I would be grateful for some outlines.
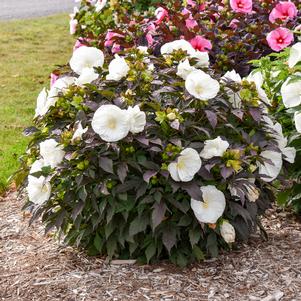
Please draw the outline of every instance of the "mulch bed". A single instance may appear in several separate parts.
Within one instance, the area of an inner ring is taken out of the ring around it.
[[[141,301],[148,300],[223,301],[301,301],[301,223],[291,214],[280,211],[270,210],[263,222],[269,235],[269,241],[263,241],[258,235],[254,236],[248,245],[239,245],[235,251],[221,255],[218,259],[211,260],[182,269],[166,263],[154,266],[140,266],[117,261],[112,264],[108,264],[101,258],[89,257],[69,247],[60,246],[52,237],[43,235],[43,227],[38,223],[28,229],[28,214],[21,213],[22,201],[18,201],[14,192],[0,200],[0,300],[11,301],[21,300],[50,301],[74,300],[82,301],[99,300],[114,301],[137,300]]]

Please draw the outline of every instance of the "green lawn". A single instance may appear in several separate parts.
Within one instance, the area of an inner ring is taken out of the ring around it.
[[[15,171],[18,166],[18,157],[26,149],[27,139],[22,134],[23,129],[31,124],[31,120],[33,116],[37,96],[40,90],[45,86],[49,87],[49,75],[52,70],[55,69],[55,65],[64,64],[68,61],[71,55],[74,38],[69,35],[68,20],[68,15],[60,15],[56,16],[41,18],[32,20],[25,20],[5,22],[0,22],[0,194],[7,186],[7,178]]]

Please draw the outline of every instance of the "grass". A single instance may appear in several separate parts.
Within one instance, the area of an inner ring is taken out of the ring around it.
[[[23,129],[31,124],[38,93],[44,86],[49,87],[49,75],[56,65],[65,64],[69,59],[71,55],[74,38],[69,35],[68,28],[68,17],[64,15],[41,18],[32,20],[22,20],[6,22],[0,22],[0,193],[6,189],[8,184],[7,179],[18,167],[18,157],[25,151],[28,140],[22,134]]]

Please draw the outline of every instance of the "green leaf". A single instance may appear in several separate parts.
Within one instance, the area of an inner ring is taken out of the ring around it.
[[[287,203],[289,199],[290,193],[290,191],[285,191],[283,192],[279,192],[277,195],[277,200],[278,204],[282,206],[287,204]]]
[[[190,229],[189,232],[189,236],[190,242],[192,247],[198,243],[201,237],[201,229],[199,228],[193,228],[195,229]]]
[[[217,237],[215,232],[212,232],[208,235],[207,242],[206,246],[209,253],[212,257],[217,257],[218,255],[218,246]]]
[[[81,201],[77,203],[73,210],[71,215],[73,220],[75,220],[82,211],[85,205],[85,203]]]
[[[103,243],[101,238],[97,232],[94,238],[94,242],[93,243],[95,247],[97,250],[98,251],[100,252],[102,248],[102,243]]]
[[[84,202],[86,201],[88,194],[86,190],[85,186],[82,186],[79,191],[78,195],[80,199]]]
[[[170,254],[172,247],[176,245],[177,231],[175,227],[171,225],[166,226],[163,231],[162,240],[164,245]]]
[[[138,233],[143,232],[145,231],[148,224],[148,218],[147,220],[146,216],[142,216],[138,217],[131,222],[129,229],[129,235],[132,236],[136,235]]]
[[[193,248],[193,254],[198,262],[200,262],[204,260],[205,258],[205,256],[201,249],[196,245]]]
[[[162,202],[158,203],[155,203],[153,207],[152,218],[152,224],[154,230],[162,221],[163,221],[165,217],[165,213],[167,209],[166,205]]]
[[[146,259],[147,259],[147,263],[149,263],[152,257],[155,255],[156,251],[156,247],[154,243],[151,243],[147,248],[145,251]]]
[[[108,256],[110,259],[113,258],[114,255],[116,251],[117,247],[117,241],[115,237],[113,236],[109,236],[111,237],[107,240],[106,244]]]
[[[192,220],[190,216],[188,215],[183,215],[180,219],[178,223],[178,226],[187,227],[189,224],[190,226],[190,224]]]

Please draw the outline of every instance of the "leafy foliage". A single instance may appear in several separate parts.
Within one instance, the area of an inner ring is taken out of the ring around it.
[[[247,240],[258,224],[258,218],[269,206],[273,199],[272,186],[264,181],[258,170],[258,162],[267,162],[260,152],[269,149],[279,152],[277,142],[265,129],[262,117],[266,115],[265,107],[260,101],[254,85],[244,81],[240,87],[231,81],[221,83],[221,89],[216,97],[208,101],[199,100],[190,95],[185,89],[183,80],[176,75],[178,62],[186,55],[183,51],[175,52],[173,56],[165,57],[148,55],[134,48],[122,53],[131,69],[126,78],[120,81],[107,81],[108,65],[112,57],[106,52],[104,67],[98,69],[100,79],[83,87],[71,85],[67,91],[61,94],[55,105],[50,108],[45,116],[35,119],[35,126],[28,129],[27,134],[33,134],[26,153],[23,157],[19,175],[23,176],[40,156],[39,144],[46,139],[52,138],[64,146],[65,158],[57,168],[48,167],[32,175],[49,177],[52,189],[50,199],[39,206],[28,201],[25,207],[33,211],[32,221],[41,216],[47,232],[55,227],[66,243],[87,249],[89,253],[106,255],[110,258],[138,258],[142,262],[152,262],[157,259],[168,258],[181,267],[195,260],[202,260],[206,255],[217,256],[219,248],[229,248],[220,235],[220,224],[225,218],[232,223],[240,239]],[[123,109],[136,105],[145,112],[147,121],[144,131],[138,134],[130,134],[119,142],[106,143],[91,129],[91,122],[96,110],[104,104],[113,104]],[[203,160],[201,168],[191,182],[174,182],[167,169],[168,164],[176,159],[183,148],[191,147],[199,153],[204,149],[204,141],[222,136],[229,144],[229,148],[223,156]],[[190,206],[191,198],[202,201],[200,186],[214,185],[225,194],[226,206],[224,214],[214,225],[199,223]],[[241,95],[242,107],[234,109],[229,97],[229,90],[237,92],[241,87],[245,93]],[[78,122],[89,129],[81,139],[71,140]],[[213,70],[206,69],[212,77],[220,80]],[[257,197],[250,195],[250,191],[257,192]],[[171,112],[175,113],[173,118],[168,117]]]
[[[285,20],[278,20],[274,23],[269,22],[269,15],[279,0],[253,0],[253,13],[247,14],[234,12],[227,1],[219,0],[205,1],[195,1],[195,6],[187,5],[186,1],[175,0],[157,1],[156,6],[166,9],[169,14],[159,23],[152,9],[144,16],[128,13],[129,9],[120,10],[114,8],[118,13],[118,22],[107,24],[107,28],[121,35],[113,40],[124,49],[135,46],[146,45],[153,48],[153,54],[159,54],[161,46],[167,42],[183,38],[188,41],[199,35],[209,40],[213,48],[209,51],[212,67],[216,72],[221,74],[234,69],[242,76],[248,75],[252,69],[248,61],[258,59],[273,52],[266,40],[268,33],[281,26],[293,30],[298,26],[301,20],[301,4],[296,3],[299,10],[296,18]],[[84,24],[84,31],[80,30],[80,37],[91,39],[91,45],[97,45],[103,50],[106,32],[105,26],[99,26],[93,17],[88,16],[89,22],[81,22],[81,15],[84,11],[79,14],[79,24]],[[105,10],[97,20],[105,17],[109,12]],[[151,36],[152,42],[150,43],[147,36]],[[126,2],[122,7],[128,7]],[[188,20],[194,23],[188,25]]]
[[[294,119],[294,114],[300,111],[300,105],[290,108],[286,108],[284,104],[281,92],[281,88],[288,78],[292,78],[290,82],[299,81],[301,80],[300,73],[301,68],[300,63],[292,68],[289,67],[287,62],[290,54],[290,49],[287,50],[280,53],[274,53],[259,60],[253,62],[256,71],[261,72],[264,78],[264,82],[263,86],[271,101],[270,113],[274,115],[277,120],[281,123],[286,135],[289,136],[290,145],[294,146],[297,151],[296,159],[294,164],[288,167],[288,171],[289,177],[282,188],[282,190],[277,197],[279,204],[284,206],[291,205],[297,212],[301,213],[301,135],[296,130]]]

